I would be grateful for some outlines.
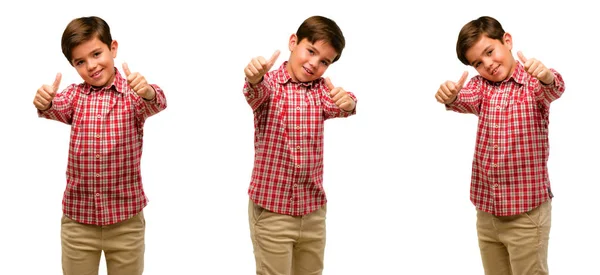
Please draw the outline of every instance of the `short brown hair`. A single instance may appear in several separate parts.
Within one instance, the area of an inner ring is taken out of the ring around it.
[[[473,20],[463,26],[459,33],[456,48],[458,58],[464,65],[470,65],[466,57],[466,52],[479,40],[482,35],[485,35],[490,38],[499,40],[504,45],[503,37],[505,32],[498,20],[488,16],[482,16],[475,20]]]
[[[314,43],[318,41],[323,41],[331,45],[338,54],[332,62],[338,61],[345,46],[345,39],[341,30],[337,24],[331,19],[321,16],[312,16],[307,19],[301,24],[296,33],[298,43],[305,38],[311,43]]]
[[[109,49],[112,42],[109,25],[102,19],[95,16],[89,17],[82,17],[74,19],[68,24],[63,33],[61,42],[62,52],[72,66],[72,50],[77,46],[94,38],[97,38],[107,45]]]

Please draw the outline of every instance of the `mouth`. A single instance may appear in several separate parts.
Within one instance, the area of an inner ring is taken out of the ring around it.
[[[312,75],[315,73],[311,72],[313,71],[303,66],[302,68],[304,69],[307,74]]]
[[[490,74],[492,75],[496,75],[499,69],[500,65],[496,66],[493,70],[491,70]]]
[[[89,76],[92,78],[98,78],[102,72],[104,70],[100,70],[96,72]]]

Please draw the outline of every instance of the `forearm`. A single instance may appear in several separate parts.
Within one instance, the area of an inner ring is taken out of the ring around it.
[[[146,118],[156,114],[167,108],[167,103],[165,95],[163,90],[157,85],[152,84],[150,85],[154,91],[154,95],[152,99],[147,99],[143,98],[141,99],[143,106],[144,111],[143,114]]]
[[[554,77],[553,83],[545,84],[540,81],[538,86],[536,88],[536,99],[544,105],[548,105],[555,100],[561,97],[565,90],[564,81],[561,75],[554,69],[550,69]]]
[[[58,95],[60,96],[55,97],[50,104],[49,108],[42,110],[37,109],[38,118],[39,117],[54,120],[68,124],[71,124],[72,118],[73,109],[71,104],[67,97],[63,95]]]
[[[342,109],[334,103],[328,95],[322,96],[322,102],[324,107],[324,111],[325,119],[334,118],[339,118],[348,117],[356,114],[356,110],[357,100],[356,96],[352,92],[347,92],[347,94],[350,98],[350,99],[354,101],[354,108],[351,110],[346,110]]]
[[[263,79],[262,81],[256,84],[252,84],[247,81],[245,81],[243,92],[247,102],[251,106],[252,110],[256,110],[262,104],[267,101],[273,89],[272,85],[266,80],[268,79]]]

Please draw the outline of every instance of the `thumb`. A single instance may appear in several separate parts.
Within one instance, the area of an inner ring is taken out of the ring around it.
[[[517,53],[518,57],[524,65],[527,61],[527,58],[525,57],[521,51],[518,51]]]
[[[327,77],[326,79],[325,77],[325,82],[326,86],[330,91],[334,89],[335,87],[332,83],[329,77]]]
[[[55,93],[56,92],[57,92],[59,88],[62,77],[62,75],[61,73],[57,73],[57,74],[54,81],[52,85],[52,87]]]
[[[131,73],[128,67],[127,63],[124,62],[122,65],[122,67],[126,77],[128,77]]]
[[[273,65],[274,65],[280,54],[280,51],[278,50],[277,49],[268,61],[267,66],[267,70],[270,70]]]
[[[464,71],[461,77],[457,83],[457,86],[461,88],[462,88],[468,76],[468,71]]]

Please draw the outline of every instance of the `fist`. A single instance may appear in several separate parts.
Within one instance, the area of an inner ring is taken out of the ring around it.
[[[260,83],[262,81],[263,77],[272,67],[280,54],[280,50],[276,50],[269,60],[267,60],[261,56],[254,58],[249,63],[244,70],[245,75],[248,82],[253,85]]]
[[[53,99],[58,91],[62,76],[61,73],[58,72],[52,85],[42,85],[37,91],[33,101],[34,106],[39,110],[43,111],[49,109],[51,105]]]
[[[462,88],[466,80],[468,75],[466,70],[461,77],[458,82],[447,81],[440,85],[440,87],[435,95],[437,101],[443,104],[450,104],[455,101],[458,94]]]
[[[128,84],[135,93],[141,97],[147,100],[152,100],[155,96],[155,91],[152,86],[149,85],[144,76],[143,76],[137,72],[131,73],[128,67],[127,63],[123,63],[123,70],[127,79]]]
[[[517,54],[523,64],[526,72],[537,79],[543,83],[547,85],[554,83],[554,74],[547,68],[538,60],[534,58],[527,59],[520,50]]]
[[[341,109],[347,112],[354,110],[356,104],[354,100],[350,96],[343,88],[334,86],[329,78],[325,78],[325,83],[330,92],[329,92],[333,102]]]

